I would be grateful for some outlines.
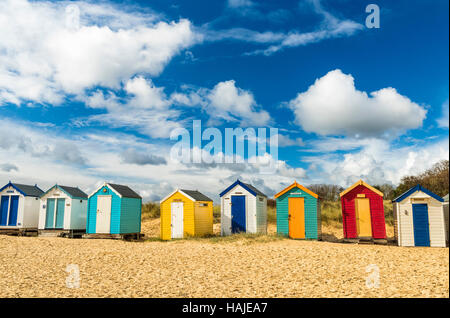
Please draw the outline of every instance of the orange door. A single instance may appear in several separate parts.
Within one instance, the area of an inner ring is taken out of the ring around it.
[[[289,198],[288,201],[289,225],[289,237],[296,239],[305,239],[305,226],[304,203],[304,198]]]
[[[372,237],[371,217],[370,208],[370,202],[368,198],[356,198],[355,201],[355,212],[358,237]]]

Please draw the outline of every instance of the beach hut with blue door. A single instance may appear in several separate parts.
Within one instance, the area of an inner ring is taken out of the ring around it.
[[[321,209],[319,197],[318,195],[297,182],[295,182],[275,195],[276,203],[277,229],[277,234],[288,236],[294,239],[308,239],[321,240]]]
[[[37,231],[39,218],[39,198],[43,191],[36,185],[27,185],[10,182],[0,189],[0,232],[4,231],[9,232],[12,230],[21,232],[23,230],[32,230]]]
[[[39,231],[40,235],[46,235],[49,233],[80,233],[85,232],[86,227],[88,195],[77,187],[55,185],[40,196]]]
[[[115,234],[119,235],[130,234],[140,234],[141,230],[141,217],[142,199],[140,195],[127,186],[109,183],[105,183],[90,195],[88,201],[88,210],[86,234]]]
[[[395,238],[399,246],[422,246],[445,247],[446,243],[445,225],[443,205],[444,199],[420,185],[417,185],[393,200],[394,226],[394,232]]]
[[[252,233],[267,233],[267,196],[256,188],[250,184],[237,180],[221,193],[220,192],[221,202],[221,235],[228,235],[241,232]]]

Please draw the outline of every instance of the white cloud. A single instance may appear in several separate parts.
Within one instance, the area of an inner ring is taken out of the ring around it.
[[[427,110],[415,103],[405,96],[401,95],[393,88],[385,88],[368,94],[355,88],[354,79],[351,75],[344,74],[341,70],[337,69],[316,80],[314,84],[310,86],[306,92],[300,93],[288,103],[295,114],[297,124],[301,126],[305,131],[325,135],[376,136],[393,133],[398,133],[409,129],[420,128],[426,116]]]
[[[448,100],[442,104],[442,115],[437,121],[439,127],[448,129],[449,127],[449,102]]]
[[[119,88],[122,81],[127,80],[137,73],[143,73],[153,76],[158,76],[171,58],[181,50],[190,46],[198,39],[192,30],[191,22],[183,19],[178,22],[155,22],[157,16],[152,13],[127,12],[106,4],[95,4],[83,1],[54,3],[41,1],[7,0],[0,2],[0,77],[0,103],[9,102],[19,104],[28,100],[39,103],[60,104],[66,94],[82,94],[85,89],[100,86],[110,88]],[[80,13],[79,23],[68,24],[68,20],[77,20],[76,11]],[[65,10],[68,4],[77,10]]]
[[[350,36],[363,29],[364,28],[361,24],[351,20],[340,20],[322,7],[320,0],[312,0],[308,3],[312,4],[313,10],[316,14],[322,16],[323,20],[320,26],[316,30],[309,32],[301,32],[294,30],[285,35],[282,40],[278,43],[266,48],[247,53],[249,55],[256,55],[258,54],[271,55],[286,48],[302,46],[332,38],[337,38],[346,36]]]
[[[251,92],[236,87],[234,79],[227,81],[218,83],[210,92],[207,98],[209,102],[208,108],[212,108],[208,111],[216,117],[224,119],[228,121],[235,121],[240,120],[243,125],[266,125],[270,119],[269,114],[265,111],[262,110],[258,111],[256,109],[257,105],[253,95]]]
[[[301,147],[305,145],[304,140],[303,142],[302,138],[297,138],[293,139],[286,135],[279,134],[278,137],[278,144],[280,147],[299,146]]]
[[[232,8],[236,8],[249,7],[253,6],[255,4],[250,0],[228,0],[227,5],[228,3],[228,7]]]
[[[346,187],[361,178],[372,184],[379,184],[389,182],[395,185],[399,183],[402,177],[408,175],[416,175],[424,171],[440,160],[448,159],[449,155],[449,142],[448,138],[431,143],[422,143],[409,146],[394,147],[388,141],[374,138],[365,140],[359,144],[363,147],[356,152],[352,151],[341,155],[330,153],[322,155],[307,157],[303,155],[302,160],[308,162],[314,166],[316,171],[313,177],[320,181],[325,179],[329,183],[337,184]],[[319,146],[325,153],[326,150]],[[343,148],[347,148],[347,144]]]

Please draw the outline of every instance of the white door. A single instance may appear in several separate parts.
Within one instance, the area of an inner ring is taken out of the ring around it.
[[[111,211],[111,206],[112,196],[98,196],[97,199],[97,208],[96,229],[96,233],[110,233]]]
[[[171,222],[172,238],[183,238],[183,202],[172,202],[171,205]]]

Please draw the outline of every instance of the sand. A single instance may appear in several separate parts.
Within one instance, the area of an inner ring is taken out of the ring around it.
[[[128,242],[112,240],[13,237],[0,235],[0,297],[445,297],[449,298],[449,248],[408,248],[392,246],[347,244],[332,242],[298,241],[268,237],[245,238],[225,240],[203,239],[162,242],[154,239],[144,242]],[[71,276],[66,270],[69,264],[77,265],[80,272],[79,289],[65,281]],[[147,237],[159,235],[159,220],[150,220],[143,223],[143,230]],[[342,229],[330,226],[323,229],[326,238],[331,241],[340,239]],[[367,278],[375,273],[366,271],[371,264],[375,264],[379,270],[379,287],[373,286],[375,281]],[[273,233],[275,226],[270,224],[268,232]],[[215,224],[215,231],[219,231],[219,226]]]

